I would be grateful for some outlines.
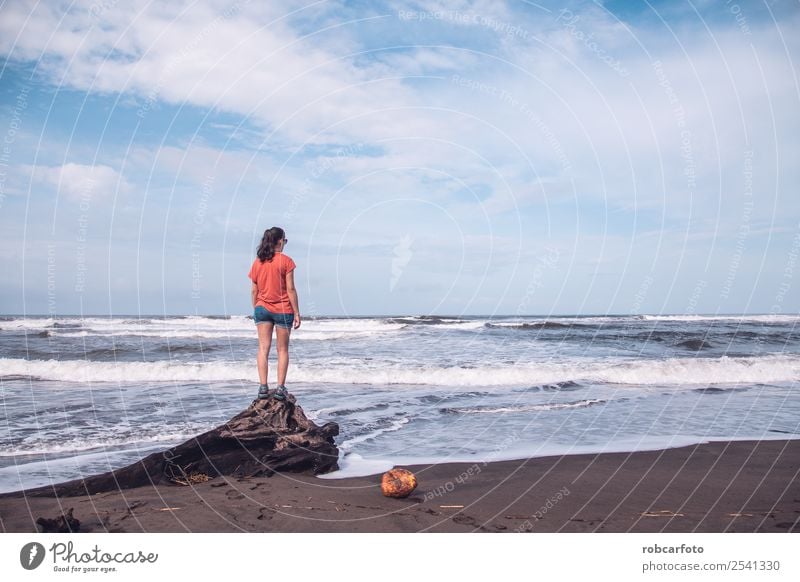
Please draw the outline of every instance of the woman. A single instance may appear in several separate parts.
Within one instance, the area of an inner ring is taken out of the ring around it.
[[[278,385],[272,397],[283,401],[287,394],[285,383],[289,360],[288,350],[291,328],[299,328],[301,322],[294,280],[295,263],[288,255],[282,254],[287,241],[284,230],[278,227],[273,227],[265,231],[257,251],[257,257],[250,268],[249,277],[252,282],[251,300],[254,310],[254,320],[258,333],[259,344],[257,362],[260,385],[258,393],[258,399],[269,398],[267,379],[268,373],[268,360],[272,339],[273,326],[276,330],[278,358]]]

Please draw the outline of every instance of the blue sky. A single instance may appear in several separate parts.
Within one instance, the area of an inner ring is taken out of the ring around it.
[[[800,311],[800,164],[800,86],[798,76],[800,10],[796,2],[271,2],[124,3],[109,0],[70,3],[10,1],[0,6],[0,252],[2,312],[38,314],[249,314],[249,267],[263,230],[277,224],[287,230],[287,253],[295,259],[301,311],[307,315],[429,314],[794,313]]]

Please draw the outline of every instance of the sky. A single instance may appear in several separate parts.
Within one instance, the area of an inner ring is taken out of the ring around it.
[[[49,315],[250,314],[248,272],[264,229],[280,225],[289,239],[285,251],[293,260],[302,315],[788,314],[800,312],[800,85],[798,81],[800,6],[794,1],[435,2],[251,1],[148,2],[105,0],[63,2],[6,0],[0,10],[0,313]]]

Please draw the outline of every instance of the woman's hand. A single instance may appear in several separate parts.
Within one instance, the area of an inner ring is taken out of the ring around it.
[[[293,322],[293,329],[296,329],[300,327],[301,323],[301,318],[299,313],[295,313],[294,319]]]

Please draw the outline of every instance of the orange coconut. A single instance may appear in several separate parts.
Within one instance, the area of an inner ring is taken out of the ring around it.
[[[399,468],[395,468],[383,474],[381,485],[383,495],[389,497],[403,498],[408,496],[417,486],[417,480],[414,474],[406,469]]]

